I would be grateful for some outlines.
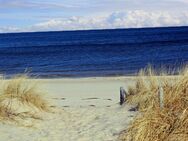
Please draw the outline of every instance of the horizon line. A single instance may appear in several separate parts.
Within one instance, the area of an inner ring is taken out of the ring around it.
[[[16,32],[0,32],[0,35],[5,34],[20,34],[27,33],[25,34],[30,33],[41,33],[56,32],[77,32],[84,31],[82,32],[86,31],[84,32],[89,31],[98,31],[113,30],[127,30],[142,29],[152,29],[167,28],[188,28],[188,25],[183,25],[185,26],[161,26],[151,27],[153,26],[149,27],[139,27],[123,28],[112,28],[96,29],[83,29],[73,30],[75,29],[71,30],[59,30],[55,31],[57,30],[42,31],[32,31]]]

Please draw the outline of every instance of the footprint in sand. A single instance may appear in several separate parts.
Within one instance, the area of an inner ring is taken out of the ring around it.
[[[105,100],[112,101],[112,99],[103,99]]]
[[[53,98],[51,99],[60,100],[66,100],[66,98]]]
[[[96,107],[96,105],[90,105],[88,106],[95,107]]]
[[[67,107],[71,107],[69,106],[61,106],[67,108]]]
[[[101,98],[94,97],[92,98],[85,98],[81,100],[94,100],[99,99]]]

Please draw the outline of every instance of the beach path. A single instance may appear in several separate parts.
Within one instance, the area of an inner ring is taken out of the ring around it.
[[[34,128],[19,127],[6,124],[2,124],[0,130],[3,136],[2,141],[21,141],[19,140],[30,141],[114,141],[118,140],[119,133],[127,128],[131,121],[134,119],[136,113],[128,110],[132,107],[126,104],[122,106],[119,105],[119,90],[120,86],[126,87],[134,81],[124,78],[118,77],[112,78],[93,78],[71,79],[50,79],[38,80],[42,88],[48,93],[46,96],[49,99],[53,106],[57,108],[54,113],[47,113],[43,115],[43,120],[35,121],[31,122],[34,124]]]

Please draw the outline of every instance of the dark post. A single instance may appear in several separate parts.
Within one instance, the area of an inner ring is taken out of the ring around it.
[[[126,100],[126,92],[123,87],[120,87],[120,105],[122,105]]]

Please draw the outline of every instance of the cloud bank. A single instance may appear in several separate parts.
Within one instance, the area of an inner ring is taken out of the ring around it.
[[[87,17],[81,16],[74,16],[67,18],[56,18],[45,21],[29,26],[20,28],[16,27],[0,27],[0,32],[12,32],[43,31],[55,31],[76,30],[97,29],[104,29],[125,28],[132,28],[147,27],[151,27],[172,26],[187,26],[188,24],[188,11],[177,13],[165,11],[156,11],[136,10],[129,11],[123,12],[114,12],[109,14],[98,16]]]

